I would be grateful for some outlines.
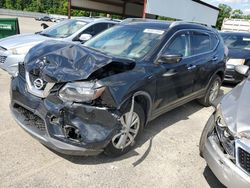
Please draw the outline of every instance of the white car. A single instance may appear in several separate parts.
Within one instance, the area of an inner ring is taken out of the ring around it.
[[[71,42],[82,43],[88,40],[92,37],[105,30],[113,26],[119,22],[108,18],[97,18],[99,19],[91,18],[76,18],[78,19],[65,20],[46,29],[41,32],[38,32],[34,34],[24,34],[16,35],[9,37],[0,40],[0,68],[8,72],[11,76],[16,76],[18,72],[18,63],[24,61],[25,56],[29,50],[29,49],[38,44],[46,40],[61,40]]]

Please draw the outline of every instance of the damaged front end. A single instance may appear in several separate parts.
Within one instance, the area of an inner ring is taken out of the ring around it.
[[[104,55],[76,45],[62,43],[60,42],[54,43],[47,42],[38,45],[31,50],[26,57],[25,64],[19,64],[19,77],[13,78],[11,85],[11,109],[16,120],[25,130],[45,145],[61,153],[73,155],[95,155],[101,153],[105,147],[109,144],[111,138],[121,130],[120,113],[109,89],[101,80],[105,75],[109,76],[130,70],[134,67],[134,63],[128,60],[113,59]],[[108,67],[117,61],[122,63],[117,63],[112,69]]]
[[[208,130],[203,136],[202,142],[200,144],[201,152],[210,168],[219,180],[227,187],[249,187],[250,183],[250,141],[249,116],[248,116],[250,104],[248,102],[248,98],[250,93],[249,86],[249,79],[236,86],[231,92],[224,96],[220,103],[216,108],[215,113],[211,117],[203,130]]]

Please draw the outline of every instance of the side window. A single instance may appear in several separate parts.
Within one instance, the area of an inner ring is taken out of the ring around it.
[[[164,53],[175,53],[180,54],[184,57],[186,57],[190,55],[189,42],[189,37],[187,33],[184,33],[177,35],[170,43],[168,46],[164,51]]]
[[[99,23],[95,24],[91,26],[82,32],[82,34],[92,34],[90,35],[94,36],[107,29],[108,27],[109,29],[109,23]]]
[[[210,36],[207,34],[202,33],[198,32],[194,32],[190,35],[191,45],[191,54],[194,55],[200,54],[211,50],[210,40]]]

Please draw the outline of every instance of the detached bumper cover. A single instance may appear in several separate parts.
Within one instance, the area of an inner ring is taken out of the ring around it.
[[[96,150],[88,149],[80,147],[79,147],[62,142],[51,137],[46,134],[45,135],[41,135],[35,132],[28,128],[27,124],[26,124],[25,120],[17,111],[12,108],[12,112],[15,119],[18,124],[27,132],[41,143],[50,148],[60,153],[70,155],[84,155],[88,156],[93,155],[97,155],[103,151],[102,149]]]
[[[48,147],[61,153],[72,155],[96,155],[102,152],[103,150],[108,144],[113,136],[118,132],[121,127],[118,117],[110,109],[104,108],[100,108],[89,105],[71,103],[69,104],[64,103],[55,95],[48,96],[45,100],[34,96],[27,92],[24,79],[19,76],[12,80],[11,85],[11,109],[14,117],[21,127],[42,143]],[[80,136],[78,139],[73,139],[69,138],[64,128],[68,126],[72,126],[77,130]]]
[[[203,155],[208,165],[215,175],[225,186],[230,187],[234,187],[249,188],[250,186],[250,177],[239,168],[229,159],[226,156],[222,151],[221,148],[216,139],[215,136],[209,136],[207,140],[206,141],[203,153]]]

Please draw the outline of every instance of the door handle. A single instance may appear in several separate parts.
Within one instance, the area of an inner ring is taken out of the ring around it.
[[[178,73],[177,72],[177,71],[173,69],[171,69],[169,70],[162,75],[163,77],[167,77],[172,76]]]
[[[216,56],[212,58],[212,61],[217,61],[218,59],[218,57]]]
[[[191,70],[196,68],[196,65],[191,65],[186,69]]]

